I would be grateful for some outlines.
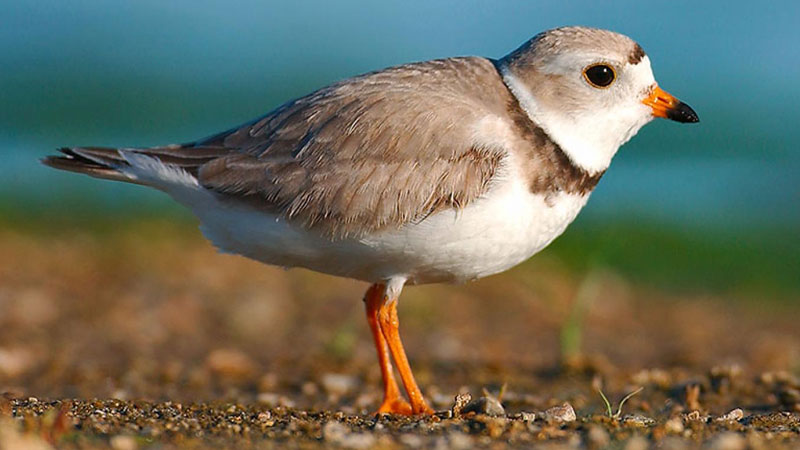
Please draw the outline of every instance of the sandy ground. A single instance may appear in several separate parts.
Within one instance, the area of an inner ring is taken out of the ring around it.
[[[376,417],[371,413],[380,403],[380,377],[361,302],[365,284],[297,270],[287,272],[216,252],[191,227],[156,220],[92,232],[71,228],[56,231],[0,229],[0,395],[0,448],[154,448],[229,446],[258,448],[339,446],[348,448],[469,447],[624,448],[795,448],[800,446],[800,307],[796,300],[659,290],[637,284],[605,268],[577,275],[546,253],[507,273],[463,286],[407,287],[400,302],[401,331],[419,383],[439,414],[429,418]],[[630,398],[616,415],[620,398],[641,387],[642,391]],[[603,391],[613,405],[610,415],[598,391]]]

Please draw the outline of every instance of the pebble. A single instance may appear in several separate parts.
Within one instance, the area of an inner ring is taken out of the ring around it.
[[[742,409],[736,408],[723,415],[716,418],[715,421],[718,422],[735,422],[740,420],[744,417],[744,413]]]
[[[530,423],[530,422],[534,422],[536,418],[536,414],[532,412],[521,412],[520,414],[519,412],[519,417],[522,421]]]
[[[461,393],[456,395],[454,400],[454,404],[452,408],[453,416],[459,416],[464,408],[471,402],[472,398],[469,393]]]
[[[546,422],[563,423],[574,422],[577,419],[576,414],[573,408],[570,404],[565,402],[565,403],[559,406],[551,407],[542,413],[542,417]]]
[[[479,414],[483,414],[496,417],[505,415],[505,410],[501,403],[496,398],[488,396],[483,396],[470,402],[461,409],[461,414],[474,413]]]
[[[655,424],[655,420],[651,418],[645,416],[639,415],[627,415],[622,418],[622,423],[627,426],[642,427],[646,427],[651,426]]]
[[[696,421],[701,420],[701,416],[699,411],[695,410],[685,415],[685,419],[688,421]]]

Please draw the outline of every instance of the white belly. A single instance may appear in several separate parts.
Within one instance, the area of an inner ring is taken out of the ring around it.
[[[587,201],[588,195],[555,194],[546,202],[543,195],[531,194],[525,185],[513,179],[497,183],[485,197],[474,202],[462,210],[451,210],[432,215],[420,223],[407,225],[399,229],[372,234],[362,238],[331,241],[288,223],[280,217],[240,205],[224,205],[217,198],[190,205],[202,223],[201,228],[206,236],[224,252],[240,254],[266,263],[287,267],[302,267],[325,273],[373,282],[403,277],[411,284],[466,281],[501,272],[525,260],[542,249],[563,232]]]

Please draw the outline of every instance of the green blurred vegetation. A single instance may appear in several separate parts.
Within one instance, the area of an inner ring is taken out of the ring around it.
[[[636,281],[650,284],[657,288],[675,292],[704,291],[732,294],[741,298],[759,300],[769,298],[798,299],[800,287],[800,231],[793,227],[758,228],[750,231],[686,228],[673,225],[669,226],[627,218],[616,223],[576,223],[542,253],[555,255],[571,269],[580,272],[588,272],[594,267],[608,267]]]

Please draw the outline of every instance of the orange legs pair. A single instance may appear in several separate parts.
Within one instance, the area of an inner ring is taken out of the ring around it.
[[[399,323],[397,311],[397,298],[389,298],[386,293],[386,287],[381,284],[374,284],[368,290],[364,299],[367,317],[374,340],[382,373],[384,392],[384,399],[377,413],[386,413],[407,415],[418,414],[433,414],[433,410],[428,406],[414,378],[399,335]],[[392,365],[390,358],[394,360],[409,400],[408,402],[402,397],[394,377]]]

